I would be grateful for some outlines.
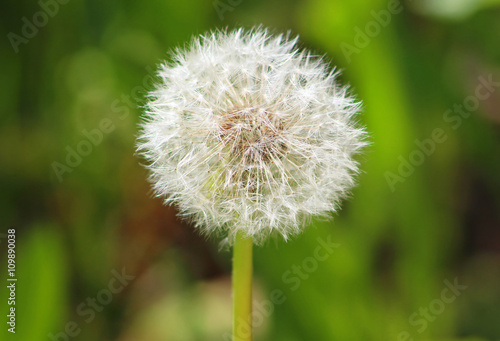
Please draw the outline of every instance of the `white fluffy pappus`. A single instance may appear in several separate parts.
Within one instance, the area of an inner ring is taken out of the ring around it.
[[[271,235],[280,234],[286,239],[300,232],[312,216],[325,216],[337,210],[341,199],[345,197],[353,185],[358,166],[353,157],[365,144],[365,131],[354,122],[361,105],[336,80],[338,73],[333,71],[323,59],[297,48],[297,38],[291,39],[286,35],[270,35],[266,29],[256,28],[251,30],[217,31],[194,39],[188,47],[173,54],[173,62],[163,64],[158,71],[161,81],[150,94],[138,142],[138,151],[147,159],[155,194],[165,198],[166,203],[176,205],[183,216],[189,217],[202,233],[226,237],[230,245],[239,230],[254,238],[255,243],[260,244]]]

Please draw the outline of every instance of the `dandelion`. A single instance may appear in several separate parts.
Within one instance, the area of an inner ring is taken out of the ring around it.
[[[217,32],[194,40],[188,48],[175,54],[174,63],[162,65],[159,74],[163,80],[152,93],[140,138],[139,149],[148,161],[155,192],[166,199],[166,203],[175,203],[183,216],[189,217],[203,233],[224,235],[231,243],[239,230],[259,244],[272,234],[280,234],[286,239],[302,230],[310,216],[325,216],[337,210],[340,201],[354,184],[353,175],[359,170],[353,157],[364,144],[363,139],[364,131],[355,125],[353,119],[359,109],[359,103],[349,96],[346,88],[336,84],[337,73],[330,70],[325,62],[305,51],[298,51],[296,39],[288,40],[283,34],[272,38],[266,30],[256,29],[246,33],[241,29],[229,33]]]
[[[173,62],[163,64],[159,71],[161,81],[151,93],[139,140],[138,150],[148,161],[155,193],[164,198],[167,204],[175,204],[182,215],[189,218],[204,234],[222,236],[230,245],[234,245],[234,270],[248,268],[241,272],[244,279],[233,278],[236,302],[238,292],[248,295],[248,270],[251,275],[251,243],[261,244],[272,235],[279,235],[286,239],[301,232],[312,216],[327,216],[338,209],[340,201],[348,194],[353,185],[358,166],[353,157],[365,145],[364,130],[356,125],[355,118],[361,106],[349,93],[347,88],[337,83],[338,74],[323,59],[297,48],[297,38],[293,39],[286,35],[271,36],[266,29],[256,28],[251,30],[217,31],[193,40],[188,47],[173,54]],[[246,281],[241,290],[236,287]],[[248,313],[249,306],[241,308]]]

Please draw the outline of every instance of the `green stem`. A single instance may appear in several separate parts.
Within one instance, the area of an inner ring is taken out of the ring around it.
[[[252,339],[252,253],[253,241],[251,237],[246,237],[243,233],[238,233],[233,248],[233,272],[232,276],[233,292],[233,341],[251,341]]]

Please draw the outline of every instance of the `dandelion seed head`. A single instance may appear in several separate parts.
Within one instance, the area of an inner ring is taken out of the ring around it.
[[[326,216],[338,209],[340,201],[347,195],[354,184],[354,177],[358,171],[358,164],[353,158],[365,144],[365,132],[354,121],[361,105],[337,82],[338,74],[322,59],[297,48],[297,40],[284,35],[272,36],[265,29],[257,28],[251,30],[217,31],[193,40],[187,48],[174,53],[173,62],[163,64],[158,72],[161,81],[150,95],[138,143],[138,150],[147,159],[155,194],[165,198],[166,204],[175,204],[183,216],[189,217],[203,233],[224,236],[230,244],[239,230],[252,237],[258,245],[274,233],[287,238],[302,231],[311,216]]]

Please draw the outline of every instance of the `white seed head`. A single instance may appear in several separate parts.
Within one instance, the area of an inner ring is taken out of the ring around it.
[[[363,129],[357,127],[353,119],[359,110],[360,104],[348,94],[346,87],[339,86],[336,81],[337,75],[323,60],[297,48],[297,40],[283,35],[271,36],[266,29],[257,28],[249,31],[239,29],[231,32],[217,31],[193,40],[189,47],[174,53],[172,63],[162,65],[159,71],[161,82],[151,94],[139,139],[138,150],[148,161],[155,193],[165,198],[166,204],[176,203],[182,215],[190,218],[203,233],[222,235],[230,244],[239,230],[253,237],[257,245],[273,234],[281,234],[285,239],[300,232],[311,216],[325,216],[334,211],[353,185],[358,166],[353,157],[365,145]]]

